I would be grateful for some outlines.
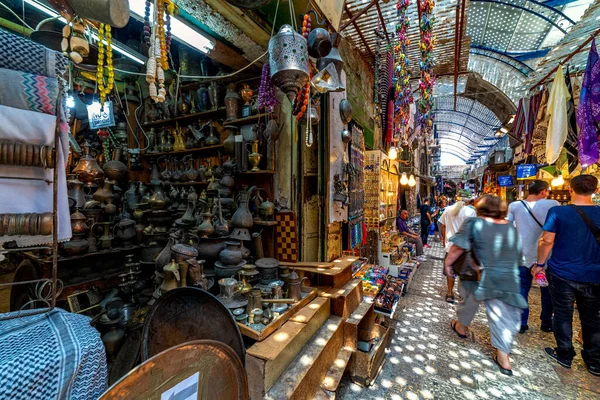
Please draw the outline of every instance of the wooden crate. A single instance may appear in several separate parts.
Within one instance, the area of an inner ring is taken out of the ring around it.
[[[302,309],[265,340],[256,343],[246,351],[246,368],[248,375],[249,390],[251,399],[262,399],[269,390],[306,344],[321,327],[330,316],[330,302],[328,298],[318,297]]]
[[[352,381],[357,384],[363,386],[370,386],[376,378],[385,359],[385,350],[389,343],[393,334],[393,329],[384,327],[380,325],[375,325],[373,329],[380,339],[378,343],[373,346],[369,352],[363,352],[358,350],[353,353],[348,370]]]
[[[265,339],[286,322],[301,309],[317,297],[318,290],[308,287],[302,286],[302,292],[306,295],[298,302],[292,305],[274,321],[269,324],[263,330],[259,332],[243,324],[237,323],[242,335],[249,337],[257,341],[261,341]]]
[[[332,289],[327,293],[331,294],[332,307],[332,314],[341,317],[345,320],[350,316],[362,301],[363,298],[362,293],[362,281],[359,279],[353,279],[346,284],[341,288],[336,288]]]
[[[372,328],[375,324],[375,320],[374,303],[368,303],[363,301],[344,323],[344,346],[354,350],[357,350],[357,341],[359,340],[368,341],[373,339],[373,334],[378,333]]]

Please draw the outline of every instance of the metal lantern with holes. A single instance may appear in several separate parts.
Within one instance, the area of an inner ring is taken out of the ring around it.
[[[278,87],[287,94],[289,99],[293,100],[300,89],[308,83],[309,79],[309,73],[307,41],[303,36],[294,31],[290,25],[284,24],[277,34],[270,39],[268,47],[269,55],[270,73],[273,84]]]

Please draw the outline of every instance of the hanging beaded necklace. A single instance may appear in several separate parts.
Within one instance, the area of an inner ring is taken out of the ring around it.
[[[114,87],[114,72],[112,54],[112,41],[111,26],[106,24],[100,24],[98,31],[98,60],[96,76],[101,107],[103,107],[107,96],[111,92]],[[104,83],[104,60],[105,52],[106,54],[106,64],[108,77],[106,85]],[[104,40],[106,40],[106,52],[104,48]]]

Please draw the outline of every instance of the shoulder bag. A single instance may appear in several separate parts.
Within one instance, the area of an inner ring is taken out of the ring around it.
[[[519,201],[522,203],[528,212],[534,220],[539,226],[541,228],[543,228],[543,224],[536,218],[526,201],[523,200]]]
[[[454,274],[460,277],[460,279],[467,281],[480,281],[480,272],[479,263],[474,252],[474,245],[471,234],[471,238],[470,242],[471,246],[471,251],[464,251],[462,255],[453,263],[452,268]]]
[[[591,232],[595,239],[597,244],[600,245],[600,230],[594,223],[588,215],[581,209],[575,205],[573,204],[568,205],[573,208],[580,216],[589,230]]]

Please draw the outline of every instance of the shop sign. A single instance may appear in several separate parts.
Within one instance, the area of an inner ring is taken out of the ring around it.
[[[89,125],[90,129],[96,129],[113,126],[115,125],[114,118],[113,110],[113,106],[111,101],[105,101],[103,108],[98,102],[91,103],[93,104],[87,106],[88,117]]]

